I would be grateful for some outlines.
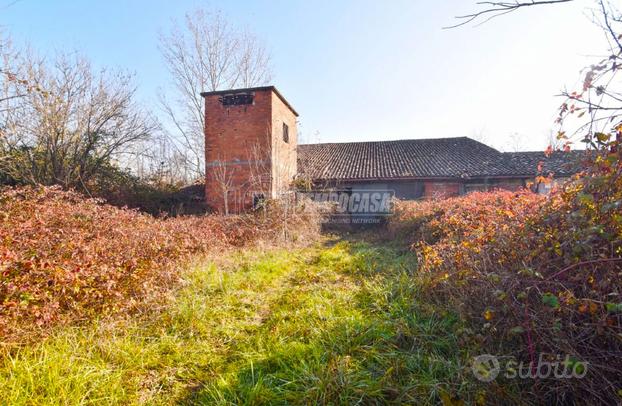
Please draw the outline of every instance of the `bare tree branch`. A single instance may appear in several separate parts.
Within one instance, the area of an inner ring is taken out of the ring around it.
[[[200,94],[201,92],[263,85],[268,83],[271,75],[269,63],[270,59],[267,50],[251,32],[237,30],[228,23],[221,13],[196,10],[186,15],[183,25],[175,24],[169,34],[160,36],[160,49],[172,79],[174,97],[169,98],[164,94],[160,94],[160,104],[166,118],[169,138],[175,140],[175,144],[180,146],[180,153],[186,156],[186,161],[194,178],[204,177],[204,129],[205,125],[204,102]]]
[[[481,23],[484,23],[494,18],[526,7],[564,3],[570,2],[575,0],[531,0],[533,1],[521,2],[499,2],[485,1],[477,2],[476,4],[490,7],[483,10],[469,14],[457,16],[455,18],[462,21],[457,24],[442,28],[449,29],[459,27],[470,23],[481,17],[488,17]]]
[[[599,3],[601,10],[603,18],[603,23],[605,28],[609,34],[609,36],[617,45],[619,50],[622,52],[622,44],[620,41],[620,36],[615,33],[611,24],[609,20],[609,13],[605,5],[603,0],[599,0]]]
[[[4,81],[0,94],[4,107],[0,112],[0,121],[3,135],[0,139],[0,173],[20,183],[60,184],[64,187],[86,188],[90,180],[101,172],[102,168],[112,164],[136,144],[148,140],[157,129],[157,122],[134,103],[135,88],[132,84],[132,77],[120,72],[103,72],[94,74],[90,64],[84,57],[60,55],[48,63],[31,54],[19,56],[15,63],[19,70],[16,74],[23,79],[31,90],[25,94],[20,93],[23,81]]]

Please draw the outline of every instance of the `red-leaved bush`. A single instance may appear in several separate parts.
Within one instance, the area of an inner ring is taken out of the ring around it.
[[[555,404],[588,401],[592,404],[612,404],[618,400],[622,386],[622,288],[622,180],[619,166],[616,170],[596,171],[589,176],[577,177],[547,198],[527,192],[507,192],[473,193],[466,196],[442,201],[414,202],[399,202],[391,225],[392,231],[408,238],[420,259],[420,273],[432,301],[457,309],[469,326],[462,337],[465,347],[472,349],[472,356],[482,353],[510,356],[525,363],[525,373],[533,373],[540,357],[545,361],[561,361],[568,370],[576,368],[587,374],[581,379],[555,379],[552,374],[546,379],[525,379],[512,382],[522,384],[540,402]],[[494,382],[501,383],[505,379],[501,376]],[[491,403],[508,401],[498,398]]]
[[[0,191],[0,337],[22,339],[25,333],[43,332],[51,326],[136,309],[147,300],[153,300],[176,283],[179,277],[177,266],[191,255],[204,254],[232,246],[242,246],[261,240],[276,240],[287,232],[290,237],[301,237],[292,232],[299,229],[308,237],[313,237],[318,229],[318,218],[312,209],[271,207],[265,213],[240,216],[194,216],[160,219],[131,210],[117,208],[72,192],[65,192],[55,188],[8,188]]]

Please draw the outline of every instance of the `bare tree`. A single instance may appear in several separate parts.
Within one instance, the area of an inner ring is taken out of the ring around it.
[[[186,14],[183,25],[175,24],[169,33],[160,37],[160,49],[172,79],[172,95],[160,94],[160,101],[167,120],[168,135],[174,148],[185,157],[185,163],[195,178],[204,176],[204,136],[203,131],[205,126],[204,101],[200,95],[201,91],[213,91],[241,87],[250,87],[266,84],[270,81],[271,75],[269,54],[264,45],[248,30],[240,30],[230,25],[220,12],[209,12],[201,10]]]
[[[487,145],[491,145],[487,132],[486,134],[486,129],[483,127],[477,130],[473,130],[470,135],[472,139]]]
[[[524,148],[528,145],[526,137],[522,134],[515,132],[509,135],[509,152],[516,152],[521,151],[526,149]]]
[[[247,153],[250,158],[248,187],[250,192],[256,195],[261,195],[266,199],[271,198],[270,192],[272,176],[271,161],[270,157],[272,153],[269,146],[266,141],[262,142],[258,141],[248,146],[248,151]],[[269,136],[267,135],[267,140],[269,140]]]
[[[0,96],[0,110],[9,110],[14,108],[19,99],[30,93],[37,91],[42,92],[42,89],[38,88],[30,83],[25,78],[20,75],[18,59],[19,54],[12,46],[10,38],[2,35],[0,31],[0,86],[2,86],[2,93]]]
[[[16,79],[14,75],[11,70],[11,56],[12,52],[9,39],[5,37],[0,33],[0,61],[1,65],[0,70],[0,83],[4,89],[6,88],[10,82]],[[8,92],[3,92],[3,96],[0,99],[0,104],[1,102],[6,109],[6,102],[11,99],[16,95],[8,94]]]
[[[236,82],[230,87],[250,87],[268,83],[271,79],[271,74],[269,69],[270,63],[270,57],[266,49],[255,35],[247,29],[241,35],[239,42],[239,48],[236,57]]]
[[[131,76],[120,72],[94,72],[88,60],[79,56],[60,55],[48,62],[28,52],[16,59],[14,75],[24,79],[3,82],[0,99],[4,100],[0,109],[0,120],[2,132],[0,139],[0,156],[5,157],[0,163],[0,172],[19,183],[44,184],[58,184],[64,187],[75,187],[88,190],[87,185],[104,168],[122,160],[134,144],[148,139],[157,128],[156,122],[134,103],[134,89]],[[23,93],[24,83],[29,91]]]
[[[219,159],[212,167],[212,175],[214,180],[217,185],[218,189],[222,196],[224,208],[224,214],[227,215],[230,213],[230,209],[229,205],[230,201],[229,196],[231,192],[235,192],[233,181],[234,169],[229,167],[226,161],[220,160]],[[237,212],[237,206],[235,211]]]
[[[140,179],[159,184],[171,186],[177,185],[179,186],[186,185],[191,176],[185,163],[185,157],[180,154],[178,150],[173,147],[168,138],[158,131],[146,140],[133,144],[128,152],[128,158],[122,163],[127,165],[126,168],[129,172],[134,174]]]

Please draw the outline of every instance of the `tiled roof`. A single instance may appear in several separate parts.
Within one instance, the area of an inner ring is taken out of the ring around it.
[[[335,180],[349,180],[408,178],[474,178],[485,177],[528,176],[536,173],[539,160],[534,153],[505,154],[467,137],[456,138],[422,139],[391,141],[311,144],[298,146],[298,160],[299,172],[314,179]]]
[[[580,164],[581,158],[585,155],[585,151],[572,151],[570,152],[556,151],[547,157],[543,151],[531,151],[527,152],[520,152],[504,153],[509,159],[509,163],[515,168],[517,176],[519,174],[533,175],[537,173],[537,167],[541,161],[543,164],[542,174],[547,175],[552,172],[557,176],[569,176],[577,172]]]

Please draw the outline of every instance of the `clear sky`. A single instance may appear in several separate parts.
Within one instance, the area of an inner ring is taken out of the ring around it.
[[[527,9],[498,18],[478,27],[470,26],[449,30],[441,27],[454,23],[453,16],[476,9],[475,0],[280,1],[112,0],[107,1],[63,0],[0,0],[0,24],[18,45],[27,42],[38,51],[77,50],[85,54],[98,66],[120,67],[135,73],[141,101],[155,108],[155,96],[158,88],[167,88],[168,77],[158,50],[158,31],[169,29],[171,22],[197,7],[219,9],[235,24],[252,28],[271,50],[275,85],[300,114],[300,129],[305,142],[333,142],[467,136],[485,139],[486,143],[501,149],[512,150],[517,135],[524,149],[544,149],[560,100],[554,96],[565,86],[573,89],[580,81],[580,71],[605,49],[605,36],[589,20],[585,7],[592,5],[591,0],[578,0],[573,3]]]

